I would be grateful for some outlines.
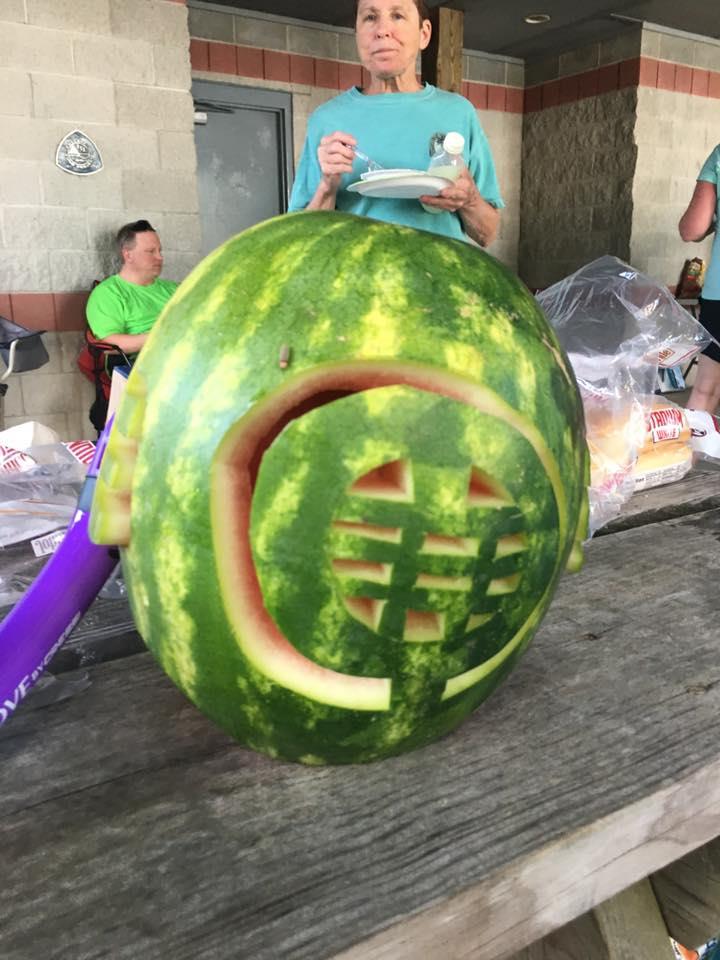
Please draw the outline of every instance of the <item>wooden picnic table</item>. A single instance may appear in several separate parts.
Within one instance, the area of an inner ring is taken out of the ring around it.
[[[459,730],[435,744],[405,756],[365,766],[314,769],[274,761],[238,746],[187,702],[143,649],[123,601],[99,601],[57,657],[58,683],[78,692],[53,704],[33,695],[0,731],[0,858],[3,880],[0,940],[2,960],[281,960],[454,960],[597,960],[671,960],[666,928],[693,946],[720,930],[720,636],[717,577],[720,569],[720,473],[696,471],[681,482],[633,497],[620,519],[588,545],[584,570],[565,578],[535,640],[509,679]]]

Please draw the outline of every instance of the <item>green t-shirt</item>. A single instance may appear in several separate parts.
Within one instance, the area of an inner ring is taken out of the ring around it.
[[[95,336],[100,339],[112,334],[140,334],[148,332],[154,324],[163,308],[179,285],[175,282],[158,278],[148,285],[140,285],[126,281],[117,274],[103,281],[92,291],[87,304],[86,313],[89,326]]]

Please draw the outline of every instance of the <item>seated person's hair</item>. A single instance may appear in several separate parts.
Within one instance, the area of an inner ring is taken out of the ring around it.
[[[120,251],[124,249],[134,247],[136,240],[136,234],[147,232],[155,232],[154,227],[145,219],[142,219],[123,225],[119,230],[116,236],[116,240]]]

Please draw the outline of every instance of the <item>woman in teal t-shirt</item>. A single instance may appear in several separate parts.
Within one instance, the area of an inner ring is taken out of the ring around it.
[[[718,183],[720,179],[720,144],[717,145],[700,170],[692,199],[678,225],[682,240],[698,242],[716,230],[720,216],[720,200],[718,194]],[[717,342],[712,342],[699,357],[697,374],[688,403],[689,408],[707,411],[714,414],[720,403],[720,347]],[[716,341],[720,341],[720,242],[716,231],[712,249],[710,263],[706,273],[700,304],[700,322]]]
[[[423,0],[358,0],[356,11],[356,40],[360,58],[370,78],[364,89],[352,88],[319,107],[310,118],[307,136],[291,195],[290,210],[338,209],[378,219],[399,223],[460,239],[469,237],[485,247],[494,238],[503,204],[488,143],[472,105],[463,97],[419,82],[416,75],[417,55],[430,42],[431,26]],[[355,146],[386,168],[428,169],[432,144],[452,130],[464,135],[466,170],[436,197],[419,198],[439,213],[426,213],[418,200],[362,197],[345,189],[365,168],[354,153]]]

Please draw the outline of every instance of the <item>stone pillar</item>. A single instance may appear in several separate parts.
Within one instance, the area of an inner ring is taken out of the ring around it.
[[[602,42],[527,67],[523,140],[523,167],[519,271],[530,287],[547,287],[600,255],[613,254],[668,286],[675,287],[685,258],[709,255],[710,240],[694,246],[681,242],[676,225],[690,198],[700,166],[720,138],[720,42],[653,27],[631,27],[612,41]]]
[[[635,28],[612,43],[600,43],[526,68],[527,80],[523,134],[523,175],[521,197],[519,272],[531,288],[548,286],[596,257],[610,253],[627,260],[630,255],[633,203],[633,188],[637,159],[634,130],[638,91],[621,73],[620,67],[625,58],[639,56],[641,31]]]

